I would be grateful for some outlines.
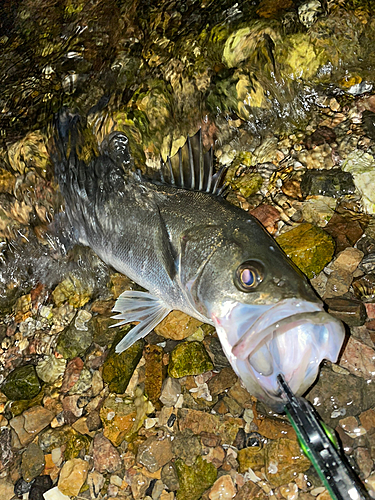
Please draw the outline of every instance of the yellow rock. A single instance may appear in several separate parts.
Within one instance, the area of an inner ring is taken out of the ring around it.
[[[87,461],[77,458],[73,458],[75,459],[68,460],[64,465],[61,470],[60,477],[58,483],[58,487],[61,492],[66,495],[74,497],[78,495],[81,489],[87,478],[89,465]]]
[[[189,316],[182,312],[178,311],[173,311],[155,328],[155,332],[163,337],[175,340],[181,340],[186,338],[193,334],[196,330],[202,323],[196,319]]]

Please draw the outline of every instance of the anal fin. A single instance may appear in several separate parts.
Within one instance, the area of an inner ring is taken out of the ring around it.
[[[112,318],[121,320],[113,326],[119,326],[131,322],[139,322],[118,344],[115,349],[116,353],[120,353],[127,349],[138,340],[144,337],[164,319],[172,309],[162,300],[147,292],[131,291],[125,291],[118,298],[112,311],[121,313]]]

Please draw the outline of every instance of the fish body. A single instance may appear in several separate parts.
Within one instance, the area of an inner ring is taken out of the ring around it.
[[[160,180],[151,181],[134,172],[127,138],[122,132],[113,132],[106,137],[88,164],[83,158],[85,132],[79,117],[64,111],[58,116],[56,146],[53,154],[56,176],[66,203],[66,213],[77,241],[92,248],[101,259],[145,288],[148,292],[125,291],[118,299],[114,309],[120,324],[135,321],[139,322],[115,349],[120,352],[148,333],[172,310],[176,309],[215,326],[225,352],[233,368],[242,379],[248,390],[276,410],[282,409],[276,377],[281,372],[294,392],[301,395],[316,378],[321,360],[325,357],[335,362],[345,336],[342,324],[324,312],[322,304],[303,275],[287,257],[256,219],[241,209],[226,202],[222,195],[223,171],[213,174],[212,151],[204,155],[200,133],[189,139],[176,156],[161,164]]]

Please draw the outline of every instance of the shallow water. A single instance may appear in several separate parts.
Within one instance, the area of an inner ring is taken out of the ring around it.
[[[137,169],[158,169],[159,155],[174,154],[185,138],[201,127],[206,147],[214,143],[218,165],[228,165],[229,200],[256,215],[271,234],[280,238],[288,230],[310,224],[333,236],[336,251],[323,239],[311,244],[327,250],[318,263],[308,249],[286,250],[307,275],[334,314],[346,321],[351,335],[338,366],[325,365],[309,396],[325,420],[338,430],[348,456],[363,479],[374,486],[375,391],[373,387],[374,367],[375,314],[373,285],[375,245],[375,197],[370,187],[374,181],[375,79],[373,1],[301,2],[230,2],[222,1],[158,2],[105,2],[10,0],[0,7],[1,142],[0,155],[0,305],[1,377],[3,381],[13,369],[25,364],[41,365],[45,355],[67,360],[81,358],[91,378],[101,379],[104,359],[108,354],[105,342],[97,339],[82,351],[59,351],[58,334],[73,324],[72,318],[81,310],[94,318],[107,317],[114,299],[127,287],[136,287],[82,247],[72,248],[70,236],[63,223],[63,201],[54,180],[49,151],[53,129],[53,115],[64,105],[87,116],[99,141],[114,127],[127,133]],[[248,494],[251,474],[230,459],[226,447],[205,445],[209,426],[199,430],[186,424],[187,409],[226,418],[243,418],[239,426],[249,439],[256,432],[259,445],[274,438],[263,429],[266,425],[285,425],[252,400],[228,395],[228,386],[216,393],[212,382],[225,367],[225,363],[203,374],[186,376],[181,380],[185,403],[165,405],[154,399],[154,427],[146,427],[138,413],[142,428],[119,446],[120,452],[137,461],[127,469],[121,466],[116,473],[130,486],[113,488],[113,498],[134,495],[135,499],[158,493],[135,488],[131,475],[147,473],[136,451],[164,425],[166,409],[173,406],[180,432],[185,424],[204,447],[196,455],[225,454],[225,461],[216,457],[218,473],[231,476],[234,494]],[[108,380],[97,394],[88,383],[72,394],[88,399],[79,417],[77,408],[67,410],[67,391],[61,391],[63,370],[53,381],[45,382],[43,397],[33,404],[52,411],[54,430],[90,416],[89,402],[102,395],[101,405],[108,395]],[[254,466],[260,494],[293,499],[295,493],[308,500],[319,483],[310,469],[274,482],[265,462]],[[25,476],[19,458],[28,441],[18,441],[13,430],[11,459],[0,458],[3,486]],[[1,395],[1,443],[5,442],[17,414],[6,395]],[[194,463],[175,450],[171,462],[181,460],[179,499],[196,500],[204,491],[190,497],[181,472]],[[151,392],[147,371],[149,357],[144,353],[136,374],[142,387]],[[173,346],[167,342],[160,357],[166,361],[155,380],[162,380]],[[92,465],[92,444],[90,449],[77,445],[77,455]],[[196,340],[215,343],[213,332],[201,328]],[[164,481],[161,491],[172,500],[175,490]],[[56,481],[63,461],[52,470],[41,468]],[[149,347],[164,341],[155,335],[147,340]],[[143,397],[129,390],[139,409]],[[353,252],[335,260],[341,250],[355,248]],[[100,426],[87,434],[89,441],[102,430]],[[235,453],[247,447],[237,439]],[[92,487],[81,494],[95,498]],[[108,480],[112,473],[104,468],[101,474]],[[310,173],[322,172],[321,181]],[[74,324],[76,334],[85,329]],[[96,326],[98,336],[105,334]],[[166,331],[177,327],[170,323]]]

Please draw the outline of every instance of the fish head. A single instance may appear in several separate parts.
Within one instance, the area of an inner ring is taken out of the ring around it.
[[[233,368],[251,394],[262,400],[275,411],[282,411],[283,405],[276,376],[281,373],[295,394],[302,395],[314,381],[318,373],[320,363],[324,358],[336,362],[344,339],[344,328],[342,323],[324,311],[322,303],[305,277],[258,222],[251,218],[245,221],[236,221],[232,228],[228,226],[224,229],[213,228],[209,236],[202,235],[197,239],[204,254],[203,259],[199,259],[199,247],[195,246],[194,262],[190,267],[196,269],[185,282],[189,294],[197,310],[211,320],[215,326],[224,351]]]

